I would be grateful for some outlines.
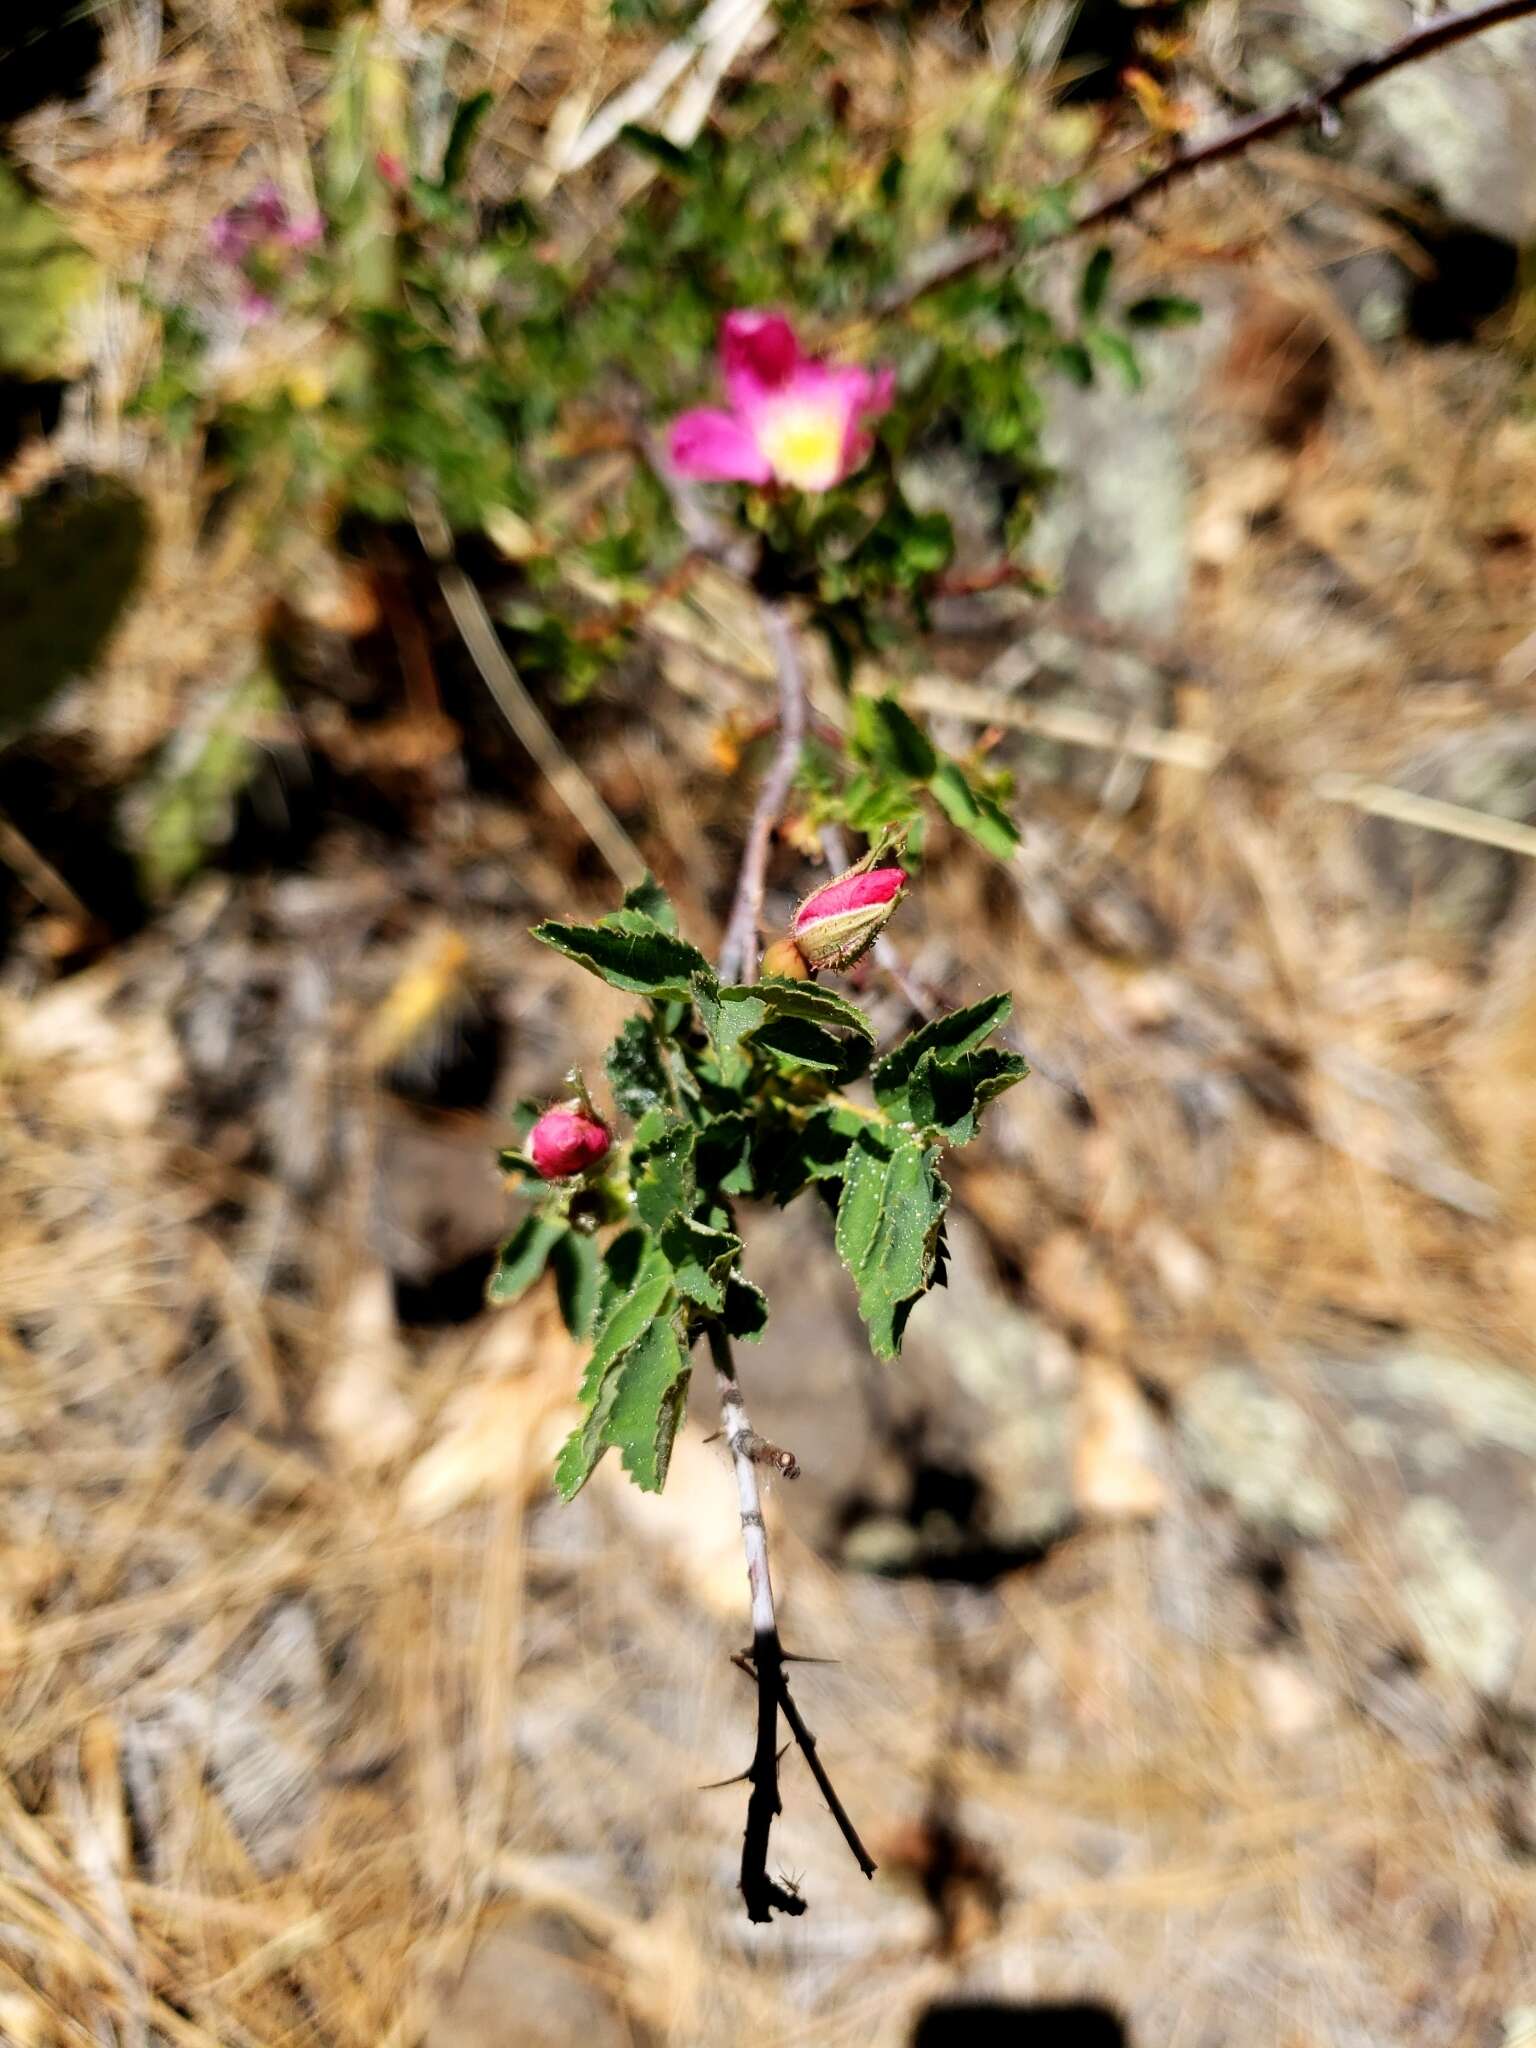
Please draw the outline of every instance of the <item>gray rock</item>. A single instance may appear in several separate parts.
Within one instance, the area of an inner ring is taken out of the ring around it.
[[[1228,1500],[1242,1522],[1265,1540],[1302,1540],[1327,1548],[1344,1534],[1346,1511],[1358,1508],[1381,1538],[1382,1584],[1395,1590],[1403,1623],[1428,1666],[1455,1687],[1527,1710],[1536,1695],[1536,1381],[1499,1364],[1407,1344],[1363,1359],[1293,1360],[1279,1385],[1245,1365],[1214,1366],[1188,1388],[1179,1407],[1178,1441],[1197,1483]],[[1344,1581],[1325,1570],[1313,1582],[1344,1597]]]
[[[1374,85],[1343,109],[1340,145],[1351,159],[1405,184],[1425,189],[1455,218],[1505,240],[1521,244],[1536,235],[1536,22],[1520,22],[1467,39]],[[1256,94],[1267,100],[1288,94],[1369,52],[1392,43],[1423,20],[1426,9],[1407,0],[1296,0],[1296,4],[1245,10],[1244,28],[1254,57],[1248,72]]]
[[[1322,1468],[1320,1436],[1309,1413],[1295,1400],[1246,1367],[1228,1366],[1205,1372],[1185,1394],[1178,1417],[1178,1437],[1194,1478],[1206,1489],[1229,1499],[1242,1520],[1267,1538],[1286,1536],[1307,1539],[1324,1537],[1338,1527],[1344,1507],[1337,1489]]]
[[[1053,1542],[1074,1520],[1071,1480],[1076,1388],[1069,1353],[999,1285],[981,1233],[957,1212],[949,1219],[950,1283],[917,1306],[899,1360],[884,1364],[871,1358],[847,1277],[835,1259],[823,1218],[804,1202],[780,1215],[754,1214],[749,1221],[747,1264],[775,1304],[764,1343],[743,1354],[755,1427],[796,1452],[803,1474],[781,1493],[786,1512],[809,1538],[867,1569],[894,1572],[919,1568],[981,1548],[1027,1552]],[[958,1520],[948,1504],[925,1511],[913,1483],[921,1466],[975,1482],[975,1501]]]
[[[1039,568],[1059,578],[1064,598],[1111,623],[1164,635],[1175,627],[1184,603],[1189,569],[1188,532],[1189,478],[1180,425],[1204,350],[1180,337],[1182,348],[1147,341],[1139,349],[1148,378],[1145,391],[1133,394],[1107,375],[1085,390],[1053,385],[1042,451],[1060,476],[1031,537],[1030,554]]]

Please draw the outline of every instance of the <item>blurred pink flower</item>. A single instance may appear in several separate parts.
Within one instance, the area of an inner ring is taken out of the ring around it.
[[[250,198],[220,213],[209,226],[209,243],[218,259],[243,273],[239,296],[242,309],[249,319],[266,318],[276,309],[270,287],[289,269],[292,255],[316,244],[324,234],[324,220],[317,215],[294,218],[275,185],[268,181],[259,186]]]
[[[724,317],[720,335],[721,371],[729,408],[697,408],[674,419],[668,434],[669,456],[678,476],[695,481],[777,482],[805,491],[824,491],[839,483],[866,460],[874,442],[867,423],[890,408],[895,380],[891,369],[832,364],[803,354],[790,321],[774,312],[740,308]]]

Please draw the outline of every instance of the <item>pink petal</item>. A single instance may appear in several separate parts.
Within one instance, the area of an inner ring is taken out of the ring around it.
[[[907,877],[900,867],[878,867],[837,879],[814,892],[800,906],[795,916],[793,930],[799,932],[822,919],[892,901],[903,890]]]
[[[297,251],[313,246],[323,238],[325,224],[322,217],[316,214],[288,224],[278,232],[277,238],[282,247]]]
[[[768,394],[783,389],[793,377],[802,361],[800,346],[790,322],[781,314],[755,309],[739,309],[726,315],[720,329],[720,351],[723,380],[728,398],[738,410],[746,411]]]
[[[244,208],[252,222],[261,229],[273,233],[282,231],[288,222],[288,209],[276,185],[268,179],[258,186]]]
[[[894,371],[887,365],[873,371],[864,366],[850,366],[833,371],[833,375],[841,381],[849,403],[849,411],[845,429],[842,460],[844,477],[863,465],[873,448],[874,439],[865,422],[889,410],[894,394]]]
[[[238,208],[222,211],[210,224],[208,231],[209,244],[215,255],[227,263],[240,264],[250,249],[253,237],[248,223],[241,219]]]
[[[736,481],[762,485],[772,480],[772,469],[749,428],[731,412],[706,408],[689,411],[673,421],[668,432],[668,453],[677,476],[694,481]]]
[[[894,400],[895,386],[895,371],[890,365],[882,365],[868,373],[869,378],[868,393],[863,407],[866,417],[878,416],[889,410]]]
[[[745,410],[753,426],[770,405],[796,405],[830,411],[837,420],[841,449],[839,473],[831,482],[840,482],[866,460],[874,443],[863,422],[888,409],[894,390],[894,375],[889,369],[874,371],[863,365],[834,365],[815,358],[800,360],[780,391]]]

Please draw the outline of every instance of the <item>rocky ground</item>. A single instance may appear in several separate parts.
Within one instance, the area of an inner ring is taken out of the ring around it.
[[[1051,452],[1067,479],[1037,539],[1062,592],[1046,613],[957,607],[923,654],[959,741],[991,722],[1020,782],[1024,855],[1000,872],[939,838],[900,935],[911,969],[955,998],[1005,984],[1036,1069],[958,1179],[951,1288],[918,1311],[899,1367],[876,1370],[815,1219],[753,1216],[748,1265],[778,1306],[750,1374],[756,1421],[804,1467],[769,1498],[786,1631],[821,1752],[882,1867],[866,1884],[793,1757],[778,1850],[810,1911],[764,1932],[746,1926],[733,1889],[751,1694],[728,1660],[746,1626],[730,1475],[700,1401],[659,1502],[603,1471],[570,1510],[547,1487],[578,1363],[543,1298],[487,1316],[480,1293],[508,1208],[492,1163],[510,1103],[599,1052],[621,1010],[523,939],[534,916],[598,908],[606,886],[571,826],[475,701],[442,618],[427,617],[457,748],[392,704],[383,731],[334,707],[369,679],[369,640],[332,615],[294,628],[294,705],[232,858],[90,959],[68,886],[26,869],[0,998],[1,1086],[0,2038],[8,2042],[430,2048],[697,2042],[1491,2048],[1536,2042],[1536,1035],[1531,859],[1536,821],[1536,435],[1515,305],[1452,335],[1399,223],[1430,205],[1489,261],[1533,231],[1526,73],[1490,44],[1376,114],[1348,156],[1297,150],[1174,204],[1140,262],[1206,301],[1202,334],[1156,359],[1150,396],[1064,399]],[[722,765],[721,724],[763,690],[706,587],[688,641],[653,648],[646,701],[562,729],[707,942],[754,764]],[[101,675],[60,717],[108,749],[208,665],[243,600],[195,553],[168,551]],[[1485,811],[1518,828],[1503,846],[1381,812],[1381,788]],[[875,974],[862,994],[886,1034],[906,1023],[903,998]],[[770,907],[785,909],[804,867],[783,849]],[[1216,63],[1239,10],[1211,8]],[[1312,62],[1302,26],[1275,60]]]

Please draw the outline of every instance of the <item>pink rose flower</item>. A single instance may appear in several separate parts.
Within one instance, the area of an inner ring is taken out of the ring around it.
[[[294,218],[274,184],[263,182],[248,199],[220,213],[209,226],[209,244],[219,260],[243,274],[238,296],[245,316],[252,321],[268,318],[276,309],[271,287],[292,268],[291,257],[317,243],[324,234],[324,220],[318,215]]]
[[[528,1141],[528,1152],[537,1171],[547,1180],[570,1178],[587,1171],[605,1157],[611,1145],[610,1133],[602,1122],[578,1109],[558,1107],[546,1111],[533,1125]]]
[[[865,462],[874,442],[867,423],[890,409],[895,375],[889,368],[834,364],[804,355],[789,320],[777,313],[743,308],[727,314],[721,325],[720,358],[728,408],[697,408],[673,420],[668,437],[669,457],[678,476],[692,481],[733,481],[764,485],[775,482],[806,491],[825,492]]]

